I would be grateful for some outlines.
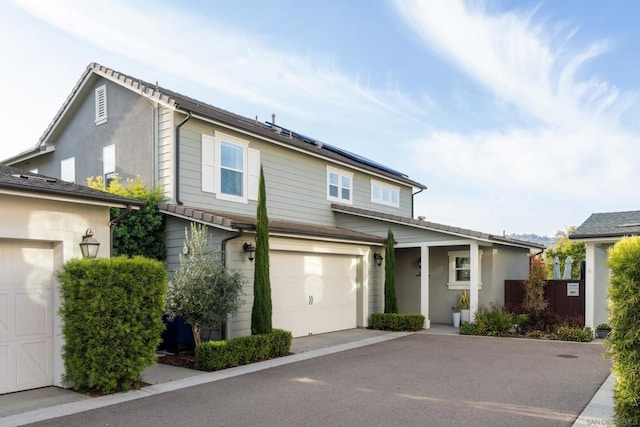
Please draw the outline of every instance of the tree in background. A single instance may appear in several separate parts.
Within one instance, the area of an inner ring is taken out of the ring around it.
[[[158,203],[163,200],[164,195],[161,186],[151,190],[142,181],[139,176],[134,179],[129,178],[124,185],[120,182],[120,178],[117,174],[114,179],[110,181],[106,189],[103,180],[102,176],[87,178],[87,187],[104,191],[121,196],[147,202],[144,207],[133,211],[126,217],[113,226],[112,230],[113,242],[112,256],[124,255],[131,256],[139,255],[161,261],[166,260],[165,233],[165,220],[163,215],[159,212]],[[111,219],[117,218],[125,210],[121,208],[111,208],[110,213]]]
[[[389,228],[386,242],[385,253],[385,283],[384,287],[385,295],[385,300],[384,313],[398,313],[398,309],[395,282],[395,240],[391,229]]]
[[[251,320],[251,330],[253,335],[266,334],[272,332],[272,305],[270,281],[269,266],[269,239],[268,220],[266,204],[266,191],[263,170],[261,166],[259,182],[259,189],[256,213],[256,244],[254,272],[254,283],[253,287],[254,297]]]
[[[556,256],[558,256],[562,273],[565,261],[569,255],[572,259],[572,278],[580,278],[580,263],[586,259],[586,246],[584,242],[575,241],[569,240],[569,236],[575,231],[576,227],[572,226],[565,231],[558,231],[556,234],[556,240],[555,244],[552,248],[548,248],[544,253],[545,260],[547,271],[547,277],[551,278],[553,274],[554,261]]]
[[[194,340],[196,346],[201,345],[200,330],[202,326],[213,326],[225,320],[228,314],[236,314],[240,306],[245,302],[241,300],[242,287],[246,281],[241,274],[228,272],[221,264],[213,246],[209,241],[207,227],[200,224],[191,223],[190,231],[185,230],[184,251],[179,256],[179,266],[174,276],[169,282],[167,295],[166,312],[170,317],[181,317],[191,324]]]

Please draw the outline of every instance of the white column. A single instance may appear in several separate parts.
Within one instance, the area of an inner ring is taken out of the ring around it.
[[[585,326],[589,327],[593,329],[597,325],[594,325],[595,307],[595,273],[594,269],[596,264],[595,259],[595,244],[592,242],[586,242],[586,264],[585,287]]]
[[[420,280],[420,312],[425,318],[425,322],[424,326],[426,329],[430,328],[429,309],[429,247],[425,245],[421,245]]]
[[[477,310],[479,302],[479,287],[480,279],[479,256],[479,247],[477,242],[473,241],[470,245],[470,288],[469,292],[470,300],[470,319],[472,323],[475,318],[475,313]]]

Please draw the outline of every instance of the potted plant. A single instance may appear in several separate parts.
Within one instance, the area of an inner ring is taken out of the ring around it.
[[[606,323],[601,323],[603,324],[599,324],[596,328],[596,334],[597,338],[602,338],[600,339],[606,338],[609,334],[611,330],[611,327]]]
[[[455,306],[453,307],[452,308],[453,322],[453,326],[457,328],[458,327],[460,326],[461,315],[460,311],[460,307],[456,306]]]
[[[461,322],[470,322],[470,305],[469,294],[467,290],[461,292],[459,296],[459,305],[461,316]]]

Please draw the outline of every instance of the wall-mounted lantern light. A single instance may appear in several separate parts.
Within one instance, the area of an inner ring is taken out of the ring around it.
[[[254,259],[254,254],[256,249],[254,245],[251,243],[245,242],[243,245],[243,251],[248,254],[248,258],[251,263]]]
[[[374,255],[373,256],[377,266],[381,266],[383,260],[383,256],[379,253],[374,253]]]
[[[96,258],[100,244],[97,240],[93,238],[93,233],[91,229],[87,229],[84,236],[83,235],[82,242],[78,245],[80,246],[83,258]]]

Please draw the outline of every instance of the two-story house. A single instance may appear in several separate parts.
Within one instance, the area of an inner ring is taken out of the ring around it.
[[[14,166],[80,183],[90,176],[102,175],[107,182],[115,173],[122,177],[139,176],[149,185],[161,184],[167,200],[159,206],[167,218],[168,271],[174,271],[183,246],[184,230],[191,221],[207,224],[227,267],[244,273],[249,281],[245,291],[246,305],[227,324],[227,337],[250,334],[253,265],[246,250],[254,243],[258,175],[261,164],[265,175],[270,236],[270,261],[274,327],[292,330],[294,337],[369,325],[370,314],[383,310],[384,242],[389,228],[396,238],[396,283],[400,312],[425,314],[427,328],[431,322],[448,323],[460,290],[469,289],[472,310],[480,304],[504,303],[504,279],[525,279],[528,275],[528,254],[536,245],[413,218],[413,198],[426,186],[391,168],[279,126],[240,116],[94,63],[90,64],[35,147],[5,161]]]

